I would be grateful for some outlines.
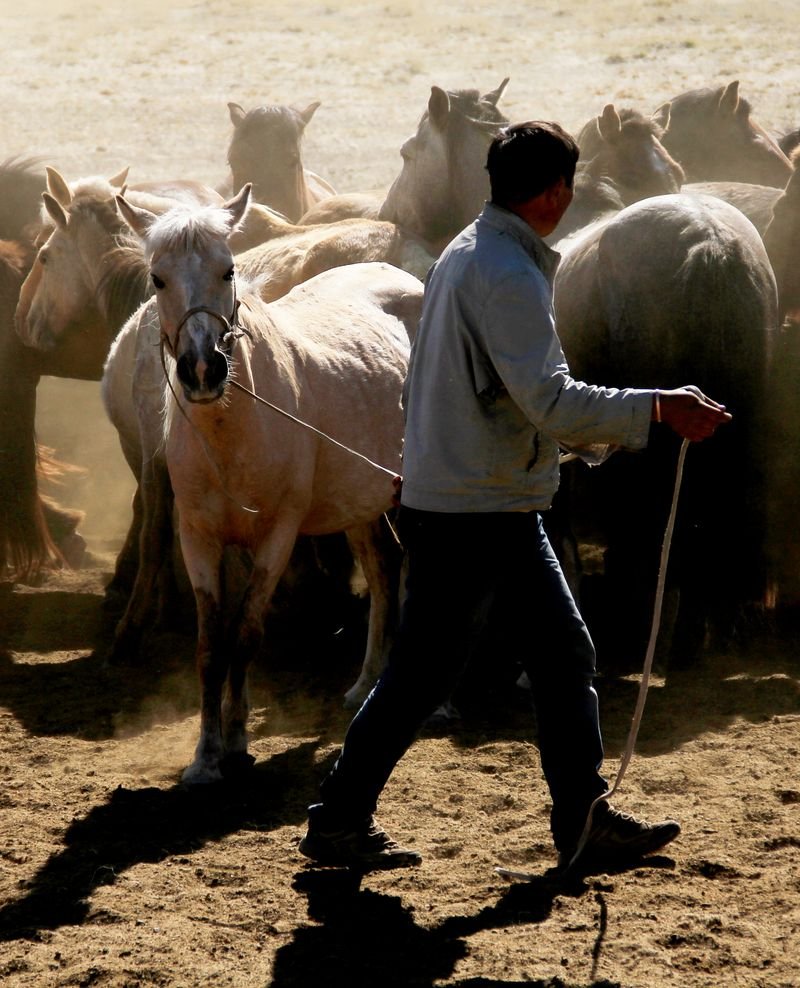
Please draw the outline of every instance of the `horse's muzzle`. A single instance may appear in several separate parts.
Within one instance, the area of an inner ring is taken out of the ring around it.
[[[200,360],[188,353],[183,354],[177,361],[177,375],[187,400],[194,403],[208,403],[218,400],[224,393],[229,371],[228,360],[224,353],[215,348],[206,361]]]

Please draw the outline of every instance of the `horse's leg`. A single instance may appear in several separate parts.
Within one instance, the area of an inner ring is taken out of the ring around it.
[[[135,581],[139,565],[139,542],[142,523],[142,504],[141,487],[138,483],[132,499],[132,519],[125,540],[116,560],[113,576],[105,588],[106,606],[116,609],[116,601],[124,602],[128,599]]]
[[[297,524],[280,524],[272,529],[268,539],[254,555],[252,573],[235,624],[236,634],[222,706],[222,734],[226,768],[235,770],[243,765],[249,767],[252,761],[247,754],[247,721],[249,713],[249,700],[247,686],[247,670],[252,657],[257,654],[263,643],[265,616],[277,584],[287,565],[297,537]]]
[[[150,458],[144,461],[138,492],[140,500],[140,520],[138,536],[138,565],[132,590],[125,611],[116,628],[110,656],[110,661],[123,661],[136,652],[148,615],[151,611],[154,594],[161,569],[171,561],[174,533],[172,519],[173,496],[166,465],[162,458]]]
[[[197,629],[196,664],[201,686],[201,731],[193,762],[183,772],[182,781],[188,784],[208,783],[221,780],[222,776],[220,766],[224,753],[221,718],[222,692],[228,669],[224,637],[221,583],[222,545],[213,545],[182,520],[180,526],[181,547],[197,605]]]
[[[373,522],[348,530],[346,534],[354,556],[361,565],[370,595],[370,604],[367,643],[362,667],[357,682],[345,693],[345,708],[356,709],[363,701],[379,677],[385,665],[396,624],[399,589],[399,577],[402,560],[402,552],[384,516]]]

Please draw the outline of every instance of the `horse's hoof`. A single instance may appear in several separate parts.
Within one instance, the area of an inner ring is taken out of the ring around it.
[[[203,764],[193,763],[184,770],[181,777],[181,782],[185,785],[189,786],[210,784],[222,781],[223,777],[222,773],[218,767],[211,767]]]
[[[78,532],[73,532],[60,540],[58,544],[58,548],[69,568],[75,570],[80,569],[85,559],[87,547],[86,541]]]
[[[250,773],[255,763],[255,756],[243,751],[241,752],[232,752],[226,755],[222,760],[220,767],[223,776],[226,780],[244,777]]]
[[[462,717],[457,709],[449,699],[436,709],[426,720],[424,726],[428,729],[439,729],[451,727]]]

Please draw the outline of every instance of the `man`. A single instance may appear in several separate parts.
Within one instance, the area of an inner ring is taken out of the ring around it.
[[[321,787],[322,802],[309,807],[309,827],[299,851],[321,864],[350,865],[364,870],[418,865],[420,854],[397,845],[373,820],[377,800],[392,771],[431,712],[451,694],[494,599],[511,600],[529,644],[522,663],[532,683],[542,767],[552,797],[551,828],[562,867],[572,860],[592,802],[608,788],[600,772],[603,754],[596,693],[594,647],[543,530],[539,513],[549,507],[558,484],[558,448],[608,444],[638,450],[646,445],[651,420],[663,421],[689,440],[702,440],[732,416],[696,389],[665,391],[602,388],[574,380],[570,375],[554,326],[551,286],[559,256],[541,240],[554,230],[571,200],[578,146],[557,124],[536,121],[508,127],[493,140],[487,159],[492,195],[478,219],[452,241],[428,275],[422,316],[406,383],[404,473],[398,524],[409,567],[398,636],[384,674],[350,725],[340,756]],[[675,821],[648,824],[599,802],[582,855],[602,860],[635,859],[669,844],[681,831]]]

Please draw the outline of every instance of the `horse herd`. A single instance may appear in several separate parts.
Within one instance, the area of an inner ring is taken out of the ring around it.
[[[371,606],[364,665],[346,701],[358,704],[377,677],[389,647],[399,591],[401,558],[389,519],[402,450],[401,389],[423,293],[421,278],[446,243],[478,213],[489,190],[484,168],[488,142],[506,120],[499,107],[508,79],[491,92],[433,88],[416,132],[401,148],[402,169],[389,189],[340,194],[302,164],[301,141],[317,107],[228,105],[233,132],[228,153],[230,182],[219,191],[185,180],[127,185],[127,174],[67,181],[53,168],[13,159],[0,168],[0,360],[7,384],[0,399],[0,568],[7,579],[32,580],[43,567],[62,565],[78,519],[38,493],[49,460],[34,438],[35,390],[42,374],[101,381],[103,400],[137,484],[131,525],[108,590],[126,600],[109,655],[118,661],[136,656],[153,608],[169,613],[176,583],[171,564],[175,530],[198,610],[197,661],[203,687],[200,742],[186,781],[217,780],[228,765],[247,758],[247,663],[261,645],[265,614],[301,535],[318,539],[343,532],[369,586]],[[795,320],[800,311],[800,189],[789,135],[784,147],[758,125],[736,83],[680,95],[649,115],[608,105],[582,129],[574,200],[556,234],[563,259],[555,283],[556,314],[563,347],[576,377],[611,386],[666,387],[695,383],[734,412],[734,421],[689,457],[670,573],[669,656],[675,663],[696,657],[711,637],[735,635],[744,614],[794,605],[800,595],[793,499],[798,483]],[[643,648],[676,455],[674,437],[656,425],[646,452],[615,455],[599,469],[568,463],[549,526],[587,607],[601,651],[639,653]],[[223,570],[229,547],[247,550],[247,575],[231,621]],[[602,583],[580,584],[580,544],[594,541],[605,550]]]

